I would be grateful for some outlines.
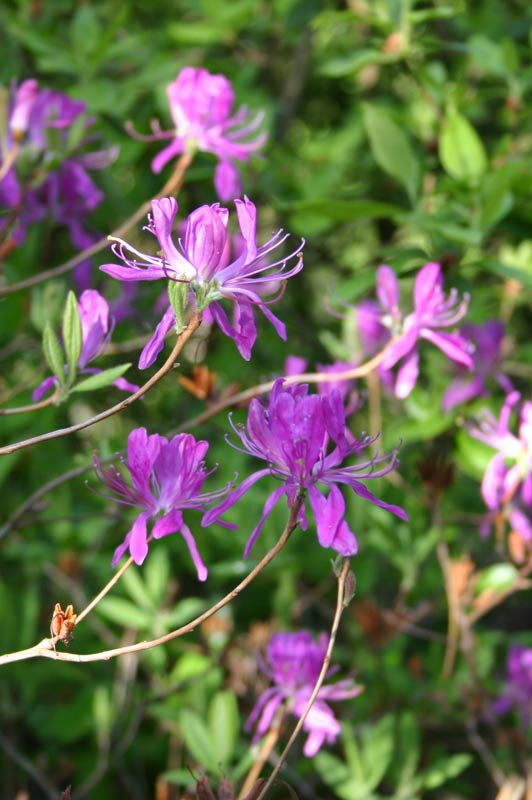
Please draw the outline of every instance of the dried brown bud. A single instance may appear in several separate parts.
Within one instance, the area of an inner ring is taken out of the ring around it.
[[[72,637],[72,633],[76,623],[77,616],[74,612],[73,605],[69,604],[63,612],[60,602],[56,603],[50,626],[50,632],[52,637],[64,642],[69,642]]]

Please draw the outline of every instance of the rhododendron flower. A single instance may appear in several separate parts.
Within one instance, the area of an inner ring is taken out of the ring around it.
[[[131,482],[114,466],[105,469],[95,454],[94,461],[95,469],[101,482],[111,493],[105,497],[141,510],[123,542],[115,551],[112,563],[113,568],[128,549],[135,563],[140,566],[148,554],[148,537],[147,524],[149,520],[155,519],[150,536],[156,539],[175,533],[182,534],[201,582],[207,579],[207,569],[201,558],[194,538],[183,517],[183,509],[205,509],[205,504],[218,498],[228,491],[229,486],[213,492],[202,493],[203,484],[210,472],[206,471],[204,461],[209,445],[207,441],[198,441],[190,434],[180,433],[170,440],[157,434],[148,435],[145,428],[138,428],[129,433],[127,458],[122,461],[130,476]]]
[[[241,196],[241,185],[239,173],[235,161],[247,161],[251,155],[261,149],[267,138],[267,133],[256,133],[264,117],[263,111],[251,118],[245,106],[233,113],[235,97],[230,81],[223,74],[212,74],[203,68],[185,67],[167,88],[168,101],[175,128],[169,132],[161,131],[158,125],[152,127],[153,135],[145,136],[133,133],[135,137],[146,141],[173,139],[152,161],[152,170],[157,173],[172,159],[185,152],[203,151],[213,153],[218,159],[214,181],[216,190],[221,200],[225,202]]]
[[[110,340],[113,328],[113,323],[110,317],[109,306],[104,297],[95,290],[87,290],[82,293],[78,302],[78,311],[80,316],[82,336],[82,346],[78,361],[78,370],[80,374],[94,375],[101,373],[101,369],[87,366],[104,352]],[[49,391],[55,388],[58,384],[56,376],[46,378],[34,391],[32,397],[33,401],[37,402]],[[111,384],[124,391],[133,392],[138,390],[138,386],[127,381],[124,377],[119,377]]]
[[[0,138],[0,204],[13,210],[13,214],[0,218],[0,229],[9,225],[10,241],[19,245],[24,239],[28,225],[48,219],[68,228],[73,245],[81,250],[93,243],[95,236],[86,230],[83,223],[86,215],[101,203],[103,195],[90,178],[88,170],[103,169],[116,158],[116,149],[84,153],[80,151],[88,140],[79,131],[80,116],[85,112],[85,104],[59,92],[48,89],[39,90],[36,80],[26,80],[14,92],[10,103],[8,131],[6,138]],[[89,119],[85,124],[86,129],[92,124]]]
[[[307,497],[316,521],[318,540],[323,547],[330,547],[346,557],[357,553],[357,542],[345,519],[345,501],[337,484],[346,484],[360,497],[407,520],[407,516],[403,509],[380,500],[365,487],[361,480],[377,478],[386,474],[397,465],[397,456],[395,452],[350,466],[343,466],[344,461],[351,455],[358,455],[376,439],[366,436],[356,440],[346,427],[344,410],[340,394],[335,390],[328,395],[308,394],[308,385],[283,387],[283,378],[275,382],[267,408],[257,399],[251,400],[246,427],[231,424],[243,445],[242,451],[267,462],[267,467],[252,474],[219,505],[207,512],[202,521],[203,526],[217,520],[230,508],[260,479],[267,476],[274,476],[281,483],[267,499],[261,517],[246,546],[243,554],[247,557],[268,516],[282,495],[286,496],[289,507],[293,507],[299,497]],[[298,522],[304,530],[308,527],[303,503],[298,514]],[[329,492],[325,497],[317,486],[323,485]]]
[[[362,343],[371,354],[388,344],[378,372],[385,382],[391,369],[401,362],[393,386],[396,396],[403,399],[410,394],[417,380],[419,370],[418,339],[425,339],[435,345],[450,359],[468,368],[472,368],[471,346],[464,337],[456,333],[441,332],[441,329],[455,325],[466,313],[468,301],[467,295],[459,302],[456,289],[452,289],[448,297],[444,295],[440,264],[428,263],[417,274],[414,287],[414,310],[406,315],[401,311],[399,301],[399,285],[396,275],[389,266],[383,265],[377,270],[377,295],[379,302],[365,301],[357,308],[357,316]]]
[[[321,634],[316,643],[308,631],[294,633],[278,633],[272,637],[267,650],[267,662],[264,668],[275,685],[262,693],[246,723],[247,730],[257,723],[254,741],[267,732],[280,705],[285,702],[289,711],[298,719],[302,716],[321,672],[328,644],[328,634]],[[333,684],[323,684],[302,727],[309,734],[303,749],[304,756],[313,757],[325,742],[333,744],[340,732],[340,725],[327,701],[342,700],[356,697],[363,689],[351,679],[346,679]],[[333,666],[328,674],[335,672],[338,668]]]
[[[532,716],[532,648],[515,645],[510,648],[507,661],[507,678],[505,690],[502,695],[494,704],[494,709],[496,713],[502,714],[514,708],[520,715],[524,727],[529,727]]]
[[[513,390],[511,382],[500,370],[500,364],[502,356],[502,346],[505,333],[504,323],[494,320],[490,320],[481,325],[467,324],[460,329],[460,335],[471,342],[474,346],[473,357],[473,370],[468,370],[458,364],[458,375],[445,392],[442,402],[442,408],[446,412],[458,404],[464,403],[476,397],[488,395],[487,381],[490,377],[494,377],[507,394]]]
[[[235,203],[243,244],[240,253],[231,261],[231,242],[228,230],[229,212],[217,204],[201,207],[188,216],[183,237],[179,239],[177,248],[172,238],[172,229],[178,209],[177,201],[170,197],[152,201],[152,211],[147,228],[157,239],[162,254],[153,256],[139,252],[122,240],[117,240],[111,249],[126,265],[106,264],[99,268],[116,279],[127,281],[152,281],[167,277],[172,281],[188,283],[191,295],[199,312],[208,307],[210,318],[218,324],[223,333],[234,339],[242,356],[248,361],[257,335],[253,311],[256,305],[272,324],[280,337],[286,339],[286,327],[271,311],[263,296],[265,289],[298,273],[303,267],[301,252],[304,240],[286,258],[270,261],[270,256],[288,237],[281,228],[268,242],[259,247],[256,242],[256,207],[247,197]],[[166,335],[177,324],[173,307],[169,306],[160,321],[153,336],[143,350],[139,362],[139,367],[143,369],[152,365],[162,349]],[[221,298],[235,302],[233,325],[229,320],[220,302]],[[128,258],[127,251],[133,254],[134,258]],[[296,262],[289,266],[291,259]]]
[[[471,426],[470,431],[473,436],[497,450],[488,465],[481,484],[482,495],[490,512],[481,530],[482,534],[487,534],[492,522],[498,513],[503,512],[510,522],[513,529],[518,531],[526,540],[532,540],[532,528],[527,512],[520,508],[532,510],[532,402],[523,402],[520,411],[517,437],[510,429],[510,419],[512,411],[520,399],[519,392],[512,392],[507,397],[497,420],[487,409],[478,426]]]

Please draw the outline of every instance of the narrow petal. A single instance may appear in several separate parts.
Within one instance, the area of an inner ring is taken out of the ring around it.
[[[419,359],[417,350],[413,350],[402,364],[398,371],[395,386],[395,393],[398,398],[403,399],[409,395],[414,387],[418,377],[419,371]]]
[[[145,346],[142,351],[138,363],[139,369],[144,369],[148,368],[154,363],[164,346],[166,336],[175,324],[175,315],[171,306],[169,306],[157,326],[153,336]]]

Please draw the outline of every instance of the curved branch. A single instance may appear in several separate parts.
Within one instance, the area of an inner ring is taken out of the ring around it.
[[[141,387],[135,392],[114,406],[82,422],[69,427],[55,430],[0,448],[0,455],[7,455],[19,450],[39,443],[71,434],[84,429],[115,414],[120,412],[144,395],[163,377],[171,370],[177,357],[185,344],[200,325],[202,320],[201,314],[195,312],[187,326],[178,336],[175,344],[169,356],[160,369]]]
[[[79,654],[54,650],[58,637],[46,638],[34,646],[24,650],[0,656],[0,666],[6,664],[37,657],[44,657],[64,661],[83,663],[108,660],[119,656],[150,649],[192,632],[195,628],[237,597],[274,558],[283,548],[298,524],[297,519],[302,501],[300,497],[291,509],[288,521],[278,541],[246,577],[232,590],[213,606],[190,622],[178,629],[156,639],[92,654]]]
[[[345,607],[345,587],[350,565],[349,559],[345,559],[338,577],[337,602],[328,645],[321,670],[304,712],[298,721],[291,735],[289,740],[271,774],[259,793],[254,800],[263,800],[278,774],[289,752],[302,728],[314,702],[317,697],[325,679],[329,666],[342,614]]]
[[[92,245],[57,267],[46,270],[32,277],[8,286],[0,287],[0,297],[12,294],[20,290],[32,287],[52,278],[70,271],[87,259],[109,246],[109,239],[106,235]],[[179,159],[169,179],[154,198],[158,198],[177,193],[183,184],[184,176],[193,159],[192,155],[185,153]],[[142,204],[125,222],[112,232],[110,236],[120,238],[133,226],[143,219],[151,208],[152,198]]]
[[[42,409],[50,406],[54,404],[57,397],[58,397],[58,393],[56,390],[51,396],[39,402],[17,407],[4,409],[0,409],[0,416],[11,415],[30,412]]]

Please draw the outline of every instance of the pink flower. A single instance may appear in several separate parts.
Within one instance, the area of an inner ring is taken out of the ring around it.
[[[217,521],[259,480],[270,475],[280,483],[266,500],[260,520],[250,536],[244,552],[246,558],[277,501],[284,495],[291,508],[299,497],[307,498],[315,518],[319,544],[332,549],[345,556],[355,555],[358,548],[357,541],[345,518],[345,500],[337,484],[349,486],[356,495],[394,514],[402,519],[408,519],[405,510],[377,498],[361,481],[381,477],[393,469],[397,464],[396,452],[351,465],[342,466],[349,456],[361,454],[375,439],[365,436],[357,440],[346,426],[344,408],[339,392],[335,389],[329,395],[308,394],[308,385],[284,387],[280,378],[273,387],[267,408],[257,398],[250,402],[246,427],[231,424],[244,447],[231,446],[266,462],[267,466],[249,476],[219,505],[207,512],[202,521],[203,526]],[[305,531],[308,524],[303,504],[297,521]],[[323,485],[328,491],[325,497],[317,486]]]
[[[150,535],[155,539],[179,532],[186,543],[200,581],[206,581],[207,569],[201,558],[192,533],[184,521],[183,509],[204,509],[206,503],[226,493],[229,487],[209,493],[202,493],[203,484],[208,474],[203,460],[210,445],[205,441],[196,441],[192,435],[183,433],[175,436],[170,440],[157,434],[148,435],[145,428],[137,428],[131,432],[128,438],[128,456],[122,461],[130,476],[131,482],[114,466],[104,470],[96,454],[94,458],[95,469],[101,482],[110,492],[109,499],[141,510],[121,545],[115,551],[112,564],[114,567],[128,549],[136,564],[141,565],[148,554],[148,539],[147,524],[149,520],[156,518]]]
[[[298,719],[303,714],[321,671],[328,644],[328,634],[321,634],[316,643],[307,630],[294,633],[278,633],[273,636],[268,647],[265,669],[275,685],[262,693],[245,725],[248,729],[257,723],[254,741],[266,733],[270,727],[275,714],[281,703],[286,702],[289,711]],[[303,749],[304,756],[313,757],[325,742],[333,744],[340,732],[340,725],[327,701],[343,700],[355,697],[362,691],[362,687],[355,684],[353,680],[348,679],[332,684],[323,684],[302,728],[309,734]],[[329,675],[336,671],[337,667],[329,669]]]
[[[174,197],[152,201],[152,211],[147,228],[157,239],[160,253],[154,256],[139,252],[121,239],[111,249],[126,265],[106,264],[99,268],[120,281],[153,281],[166,278],[189,286],[189,294],[199,311],[207,309],[211,320],[216,323],[225,335],[233,338],[243,358],[249,360],[257,335],[253,308],[258,308],[273,326],[280,337],[286,340],[286,330],[283,322],[274,315],[269,307],[270,302],[263,295],[302,270],[304,264],[300,255],[304,241],[292,252],[281,259],[272,255],[288,237],[281,228],[262,246],[257,245],[257,213],[255,205],[246,197],[235,202],[241,236],[241,246],[233,256],[229,229],[229,211],[218,204],[197,208],[187,219],[183,235],[175,245],[172,234],[178,204]],[[141,353],[138,367],[145,369],[153,364],[164,345],[165,337],[176,323],[174,309],[168,306],[152,337]],[[231,324],[220,300],[228,300],[234,302],[234,316]]]
[[[462,335],[440,331],[456,324],[466,313],[468,301],[467,295],[459,302],[457,290],[452,289],[448,297],[444,295],[440,264],[428,263],[416,275],[413,296],[414,310],[406,315],[400,309],[399,285],[396,275],[389,266],[383,265],[377,270],[377,290],[378,304],[373,301],[365,301],[358,308],[358,323],[363,344],[371,354],[390,342],[378,372],[386,383],[390,381],[392,369],[401,361],[397,374],[393,378],[394,390],[397,397],[404,398],[410,394],[417,380],[419,369],[418,341],[423,338],[435,345],[450,359],[468,368],[473,366],[469,343]]]
[[[241,196],[241,188],[239,172],[235,162],[246,160],[263,146],[267,138],[267,133],[255,134],[264,116],[262,112],[251,118],[246,108],[242,107],[233,114],[235,96],[230,82],[223,74],[212,74],[205,69],[190,67],[184,67],[174,82],[168,85],[167,92],[170,110],[175,126],[173,131],[164,132],[155,126],[153,136],[137,137],[147,140],[172,138],[171,142],[153,159],[152,168],[157,174],[172,159],[185,152],[203,151],[213,153],[218,159],[214,182],[219,197],[224,202]]]

